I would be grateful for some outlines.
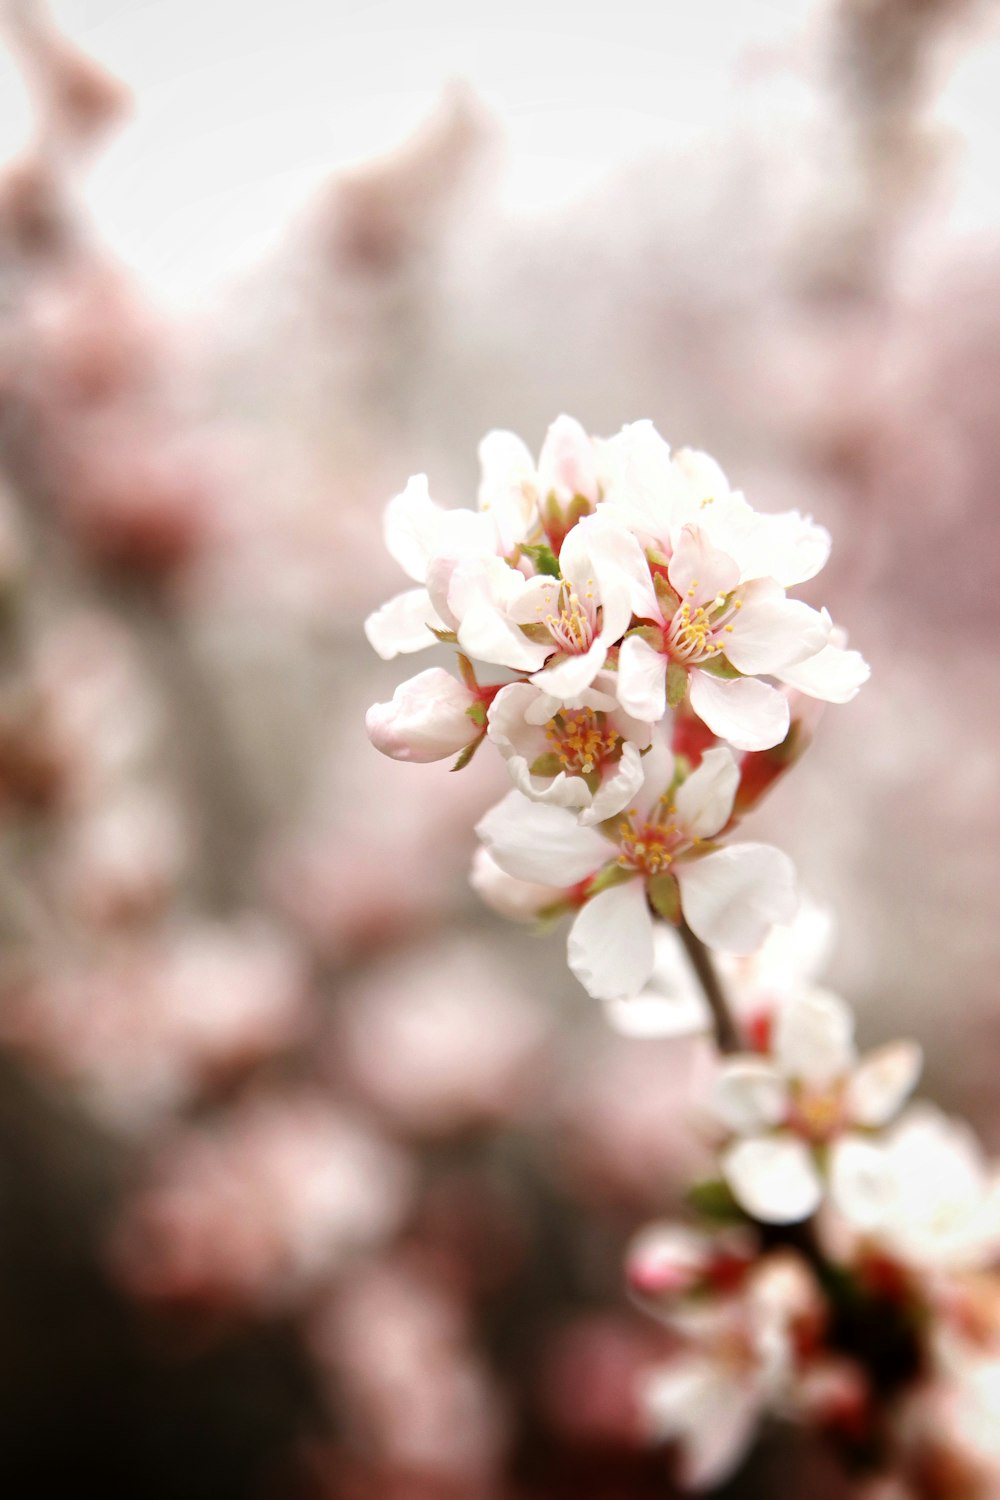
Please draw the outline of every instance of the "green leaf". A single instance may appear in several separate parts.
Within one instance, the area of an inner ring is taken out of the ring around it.
[[[747,1217],[739,1206],[728,1184],[723,1179],[710,1179],[692,1185],[685,1195],[688,1205],[695,1211],[704,1217],[717,1223],[723,1224],[745,1222]]]
[[[485,729],[487,721],[487,712],[486,707],[481,701],[477,701],[468,707],[465,711],[467,717],[480,729]]]
[[[676,709],[683,701],[687,693],[688,681],[688,675],[686,669],[680,664],[676,662],[670,662],[667,669],[666,682],[667,704],[670,710]]]
[[[680,917],[680,898],[678,884],[674,875],[668,871],[663,871],[649,878],[647,885],[647,895],[653,910],[665,921],[672,924],[678,924]]]
[[[464,769],[469,763],[485,737],[484,735],[480,735],[463,748],[450,770],[454,772]]]
[[[542,777],[554,777],[566,768],[556,752],[548,752],[537,757],[530,767],[530,774]]]
[[[530,558],[538,573],[557,578],[562,578],[559,563],[550,546],[545,543],[531,545],[522,544],[520,551]]]

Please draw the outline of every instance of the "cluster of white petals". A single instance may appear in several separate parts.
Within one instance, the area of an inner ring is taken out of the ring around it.
[[[862,1133],[882,1127],[897,1113],[917,1082],[923,1061],[918,1044],[905,1040],[885,1045],[859,1060],[853,1039],[854,1021],[849,1007],[835,995],[814,989],[786,1002],[776,1017],[769,1056],[747,1054],[729,1059],[720,1067],[713,1098],[714,1113],[734,1138],[722,1153],[722,1169],[738,1202],[753,1217],[766,1223],[791,1223],[812,1216],[823,1199],[825,1170],[839,1181],[860,1153],[866,1162],[871,1146]],[[854,1164],[852,1178],[862,1175]]]
[[[375,747],[398,760],[467,759],[487,740],[501,754],[515,790],[478,825],[487,855],[478,858],[473,881],[490,903],[518,918],[547,910],[576,912],[569,940],[569,966],[592,996],[614,1004],[640,994],[654,970],[654,917],[686,925],[703,942],[722,953],[747,954],[757,948],[773,923],[790,921],[797,902],[788,858],[766,845],[722,842],[736,818],[742,756],[774,750],[786,740],[801,698],[845,703],[869,675],[859,653],[846,649],[827,612],[788,597],[787,590],[819,573],[831,546],[827,531],[799,513],[758,515],[705,454],[671,451],[649,422],[634,423],[609,440],[595,439],[565,415],[548,430],[537,464],[521,440],[508,432],[491,432],[479,447],[482,475],[476,509],[445,509],[431,500],[425,476],[416,476],[386,509],[386,548],[416,586],[390,600],[365,622],[369,642],[386,659],[446,642],[458,647],[459,678],[436,666],[400,685],[389,702],[372,706],[366,724]],[[676,753],[675,715],[701,722],[702,740],[694,753]]]
[[[801,1350],[812,1341],[803,1336],[819,1322],[822,1305],[818,1286],[805,1263],[790,1250],[752,1256],[752,1246],[737,1236],[708,1236],[668,1222],[643,1231],[629,1257],[630,1280],[637,1295],[671,1330],[680,1343],[677,1353],[647,1374],[640,1390],[641,1408],[651,1438],[676,1445],[678,1482],[692,1490],[713,1487],[731,1475],[752,1443],[763,1416],[791,1416],[796,1404],[796,1386],[802,1374]]]

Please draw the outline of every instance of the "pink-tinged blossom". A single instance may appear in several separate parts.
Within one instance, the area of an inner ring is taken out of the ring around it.
[[[498,558],[461,561],[451,572],[439,611],[456,633],[460,647],[473,658],[514,671],[532,674],[532,681],[550,695],[568,703],[590,686],[607,663],[609,651],[627,631],[639,595],[634,581],[642,566],[642,554],[636,539],[619,523],[599,512],[580,521],[565,538],[558,557],[559,577],[544,572],[530,578]]]
[[[634,424],[608,445],[621,445],[616,481],[610,488],[605,510],[618,514],[646,546],[642,567],[635,581],[645,598],[634,610],[644,626],[623,641],[619,661],[619,699],[634,716],[655,721],[687,690],[694,710],[715,734],[742,750],[762,750],[782,742],[790,726],[787,697],[766,676],[828,701],[848,702],[869,675],[860,655],[830,643],[832,624],[828,614],[786,597],[785,589],[819,572],[829,549],[828,534],[797,514],[758,516],[739,495],[731,492],[719,467],[704,455],[680,453],[672,458],[666,445],[647,424]]]
[[[404,490],[387,505],[383,530],[386,548],[407,575],[420,586],[395,596],[368,617],[364,629],[370,644],[384,660],[421,650],[436,643],[433,629],[447,628],[435,609],[426,585],[431,567],[445,557],[453,562],[465,556],[495,557],[490,527],[481,515],[462,509],[446,510],[429,497],[426,475],[412,476]]]
[[[823,1158],[828,1157],[832,1174],[837,1175],[839,1153],[853,1149],[859,1132],[884,1126],[899,1110],[917,1082],[923,1057],[918,1046],[908,1040],[889,1044],[858,1060],[853,1040],[853,1015],[838,997],[815,990],[788,1001],[777,1014],[770,1056],[743,1055],[722,1063],[714,1090],[713,1111],[736,1139],[721,1154],[725,1178],[741,1206],[755,1218],[768,1223],[790,1223],[809,1217],[819,1206],[824,1195]]]
[[[409,1159],[361,1120],[300,1089],[294,1097],[262,1096],[201,1128],[192,1127],[166,1146],[154,1169],[153,1179],[129,1204],[114,1243],[115,1265],[132,1291],[149,1299],[190,1300],[275,1309],[299,1302],[305,1293],[340,1272],[357,1255],[394,1235],[408,1207],[413,1186]]]
[[[557,554],[564,537],[579,518],[593,510],[601,496],[601,479],[598,447],[575,419],[562,415],[548,429],[536,467],[527,446],[515,434],[502,430],[491,431],[480,443],[479,453],[482,475],[478,497],[480,511],[489,514],[496,529],[500,552],[507,556],[539,529]]]
[[[379,967],[351,991],[335,1026],[333,1054],[338,1075],[346,1074],[354,1092],[404,1134],[434,1138],[484,1126],[513,1115],[536,1084],[547,1031],[546,1013],[525,999],[497,962],[484,967],[481,955],[470,946],[451,945]]]
[[[628,717],[609,694],[591,687],[567,704],[529,683],[514,683],[502,688],[492,701],[488,717],[487,735],[506,761],[514,786],[529,799],[578,810],[583,824],[595,824],[623,810],[644,780],[640,752],[650,744],[651,728]]]
[[[720,748],[706,753],[698,769],[681,781],[672,752],[657,742],[643,759],[643,783],[627,812],[600,830],[581,825],[568,809],[533,802],[514,791],[480,821],[477,832],[498,865],[514,878],[565,888],[582,885],[591,892],[571,927],[568,944],[569,966],[593,998],[615,1000],[637,995],[649,980],[654,964],[654,908],[675,920],[682,915],[696,935],[712,947],[736,953],[753,951],[773,922],[791,918],[796,904],[794,873],[788,857],[767,845],[745,844],[721,848],[711,842],[729,820],[739,775],[730,751]]]
[[[372,744],[384,754],[398,761],[424,763],[456,755],[482,733],[470,716],[480,702],[479,695],[444,669],[435,667],[426,670],[400,684],[396,689],[390,702],[371,705],[366,715],[366,728]]]
[[[686,1488],[698,1490],[715,1487],[733,1473],[751,1445],[765,1415],[786,1415],[794,1408],[800,1327],[818,1323],[821,1305],[817,1286],[804,1263],[791,1252],[775,1252],[757,1261],[733,1291],[679,1301],[665,1316],[685,1342],[679,1353],[646,1376],[640,1394],[649,1436],[677,1445],[677,1479]]]
[[[901,1263],[926,1272],[975,1270],[991,1263],[1000,1255],[1000,1170],[986,1159],[972,1128],[929,1105],[916,1105],[906,1112],[882,1140],[846,1142],[831,1170],[831,1199],[838,1212],[861,1241],[878,1245]]]

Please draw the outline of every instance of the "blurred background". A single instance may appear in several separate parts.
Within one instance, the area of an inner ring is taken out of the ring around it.
[[[838,938],[826,978],[859,1008],[864,1043],[913,1032],[929,1054],[925,1088],[1000,1146],[997,887],[1000,592],[1000,21],[990,0],[712,0],[594,7],[299,0],[5,0],[0,77],[0,1492],[19,1497],[98,1493],[104,1500],[619,1500],[671,1494],[665,1457],[642,1446],[632,1389],[663,1337],[625,1301],[621,1249],[638,1224],[675,1208],[702,1151],[692,1117],[702,1046],[618,1037],[565,970],[563,942],[504,925],[467,888],[473,822],[505,785],[486,755],[462,774],[386,762],[367,745],[363,712],[413,669],[373,658],[360,623],[399,583],[379,538],[382,504],[420,469],[443,504],[474,503],[477,441],[489,427],[514,427],[534,449],[561,410],[601,435],[650,416],[671,444],[706,447],[758,508],[810,511],[834,533],[833,561],[815,589],[873,664],[872,685],[825,721],[808,757],[755,818],[756,830],[795,856],[805,888],[834,911]],[[731,1496],[837,1495],[818,1452],[783,1433],[764,1440]]]

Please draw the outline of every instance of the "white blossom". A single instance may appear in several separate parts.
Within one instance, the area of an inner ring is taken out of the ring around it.
[[[867,1239],[879,1243],[896,1258],[921,1270],[967,1270],[983,1267],[1000,1256],[1000,1171],[987,1161],[971,1127],[928,1105],[913,1106],[881,1140],[847,1142],[831,1171],[831,1192],[834,1206],[853,1229]]]
[[[729,952],[751,952],[774,921],[788,920],[796,907],[794,872],[787,856],[769,846],[751,843],[719,848],[712,842],[729,821],[739,775],[731,752],[721,748],[707,752],[697,770],[680,781],[677,762],[665,744],[656,741],[643,760],[643,783],[626,813],[600,829],[581,825],[568,809],[532,802],[515,790],[480,821],[477,832],[499,866],[517,879],[566,888],[588,884],[587,897],[571,928],[568,943],[569,966],[592,996],[606,1001],[636,996],[651,977],[654,959],[654,920],[650,902],[663,916],[683,918],[702,941]]]
[[[762,1417],[767,1413],[782,1414],[792,1402],[796,1369],[796,1326],[805,1318],[814,1318],[818,1292],[802,1261],[787,1251],[760,1259],[734,1293],[710,1297],[690,1306],[685,1349],[647,1376],[640,1391],[643,1413],[651,1437],[678,1445],[678,1479],[686,1489],[712,1489],[732,1474],[751,1445]]]
[[[366,730],[373,745],[386,755],[400,761],[424,763],[455,755],[479,736],[481,730],[469,716],[480,700],[475,692],[442,668],[430,668],[397,686],[391,702],[372,705],[366,715]]]
[[[892,1043],[858,1059],[853,1040],[853,1015],[840,998],[815,989],[787,1002],[776,1018],[771,1056],[743,1055],[722,1064],[716,1082],[713,1104],[716,1115],[736,1139],[721,1155],[724,1175],[741,1206],[754,1217],[768,1223],[796,1222],[814,1213],[824,1196],[821,1153],[828,1153],[834,1174],[840,1153],[855,1144],[857,1132],[882,1126],[897,1112],[916,1083],[922,1062],[919,1046],[907,1041]]]
[[[631,719],[607,693],[589,688],[567,705],[530,683],[514,683],[502,688],[490,704],[487,735],[506,760],[513,783],[528,798],[578,810],[583,824],[597,823],[623,810],[644,780],[640,752],[650,744],[651,727]]]

